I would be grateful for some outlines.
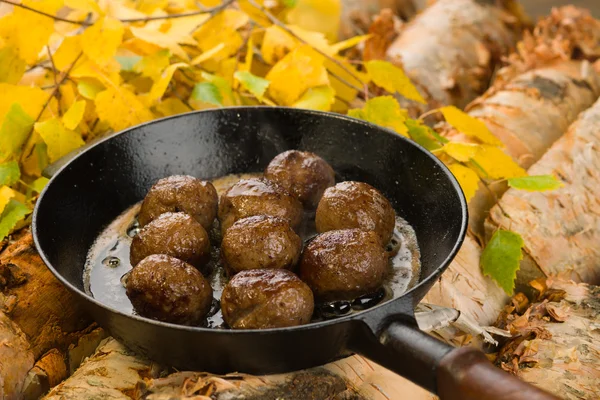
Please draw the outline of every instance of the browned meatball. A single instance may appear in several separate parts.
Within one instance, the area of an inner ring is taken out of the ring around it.
[[[132,270],[127,280],[126,293],[136,312],[142,316],[166,322],[188,325],[199,324],[210,310],[212,299],[212,288],[202,274],[194,267],[178,259],[165,255],[151,255],[139,262]]]
[[[352,300],[362,295],[374,292],[381,287],[388,269],[388,259],[377,234],[372,231],[366,231],[358,229],[330,231],[319,235],[310,242],[303,253],[300,263],[300,277],[312,290],[317,300],[321,301]]]
[[[142,204],[138,218],[139,222],[142,227],[149,223],[160,215],[166,212],[184,212],[190,215],[198,221],[206,230],[210,229],[217,213],[218,199],[217,193],[214,187],[210,182],[203,181],[190,176],[176,175],[161,179],[149,190]]]
[[[274,269],[278,268],[291,269],[298,261],[301,252],[302,242],[300,238],[291,228],[288,222],[282,218],[262,215],[237,220],[226,232],[221,243],[221,254],[223,258],[225,267],[231,276],[243,270],[267,268]]]
[[[199,222],[187,214],[181,213],[164,213],[145,226],[133,239],[130,250],[130,260],[132,267],[149,255],[156,254],[165,254],[182,260],[198,268],[204,265],[210,257],[210,241],[206,231]]]
[[[221,197],[218,212],[221,228],[223,233],[237,220],[248,217],[258,215],[269,215],[283,218],[288,221],[293,229],[297,229],[301,223],[303,211],[301,203],[276,183],[260,178],[242,179],[235,184]]]
[[[307,209],[315,209],[325,190],[335,184],[335,175],[333,170],[327,162],[313,153],[294,150],[290,150],[277,155],[270,163],[265,170],[265,177],[270,180],[276,182],[301,201]]]
[[[376,232],[379,236],[383,245],[387,245],[392,236],[395,224],[395,212],[390,203],[379,191],[370,185],[362,182],[347,181],[339,183],[333,187],[326,190],[319,203],[316,213],[316,230],[321,233],[333,230],[358,228]]]
[[[294,326],[309,323],[314,309],[314,299],[310,288],[293,273],[287,270],[279,269],[256,269],[240,272],[224,288],[221,300],[221,308],[225,322],[233,329],[262,329]]]

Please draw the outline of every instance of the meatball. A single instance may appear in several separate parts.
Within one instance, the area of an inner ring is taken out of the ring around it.
[[[208,234],[201,224],[186,213],[168,213],[162,214],[144,227],[133,239],[130,249],[130,262],[133,267],[147,256],[154,254],[165,254],[182,260],[198,268],[204,265],[210,259],[210,243]]]
[[[231,276],[243,270],[258,269],[275,269],[279,268],[290,269],[297,264],[302,246],[302,240],[291,228],[288,222],[282,218],[263,215],[239,219],[226,231],[221,244],[221,253],[225,267]]]
[[[279,269],[256,269],[243,271],[236,275],[224,288],[221,300],[221,307],[224,320],[232,329],[262,329],[294,326],[309,323],[314,309],[314,299],[310,288],[293,273],[287,270]]]
[[[196,178],[189,176],[176,175],[161,179],[153,185],[147,194],[142,204],[138,218],[139,222],[142,227],[149,223],[160,215],[167,212],[184,212],[190,215],[198,221],[206,230],[210,229],[217,213],[218,199],[217,193],[214,187],[210,182],[202,181]]]
[[[136,312],[142,316],[166,322],[188,325],[199,324],[210,310],[212,299],[212,288],[202,274],[194,267],[176,258],[165,255],[150,255],[138,263],[131,271],[126,283],[126,293]]]
[[[279,217],[287,220],[293,229],[297,229],[301,222],[303,213],[302,204],[279,185],[266,179],[260,178],[254,178],[241,180],[228,189],[225,194],[221,196],[218,213],[221,224],[221,228],[223,233],[237,220],[248,217],[258,215],[267,215]]]
[[[313,153],[294,150],[290,150],[277,155],[270,163],[265,170],[265,177],[270,180],[277,183],[302,202],[305,208],[310,209],[315,209],[325,190],[335,184],[335,175],[333,170],[327,162]]]
[[[388,259],[378,236],[375,232],[356,229],[330,231],[319,235],[310,242],[303,253],[300,263],[300,277],[312,290],[316,299],[321,301],[352,300],[362,295],[372,293],[381,287],[388,268]]]
[[[333,230],[358,228],[376,232],[379,236],[383,246],[387,245],[392,236],[395,224],[395,212],[390,203],[379,191],[370,185],[362,182],[347,181],[338,184],[326,190],[318,205],[315,219],[317,231],[321,233]]]

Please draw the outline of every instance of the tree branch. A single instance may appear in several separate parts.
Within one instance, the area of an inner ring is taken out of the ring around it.
[[[214,7],[191,12],[161,16],[146,17],[142,18],[120,19],[120,21],[126,23],[141,22],[145,22],[157,20],[161,20],[181,18],[198,15],[206,13],[216,14],[224,9],[234,2],[236,0],[225,0],[224,2]],[[91,26],[95,22],[90,22],[86,20],[80,21],[67,19],[43,12],[23,4],[17,3],[7,0],[0,0],[1,3],[9,4],[13,6],[22,8],[30,11],[53,19],[59,21],[74,24],[85,26]]]
[[[54,90],[60,86],[58,83],[57,76],[57,69],[53,60],[53,59],[49,46],[46,46],[47,51],[52,67],[53,76],[54,82],[55,85]],[[58,110],[59,116],[62,116],[62,113],[60,105],[60,93],[58,90],[57,94],[57,98],[59,101]]]

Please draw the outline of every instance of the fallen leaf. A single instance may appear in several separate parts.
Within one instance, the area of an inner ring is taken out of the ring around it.
[[[342,5],[340,0],[296,0],[294,6],[287,15],[287,19],[289,23],[296,25],[304,29],[322,33],[331,41],[336,40],[340,25]]]
[[[477,191],[479,183],[479,178],[475,172],[471,169],[462,165],[457,163],[453,163],[448,167],[459,183],[462,189],[465,196],[467,203],[471,200]]]
[[[474,158],[480,150],[480,145],[468,143],[454,142],[447,142],[443,147],[443,151],[450,156],[456,160],[460,162],[467,162]]]
[[[21,154],[21,150],[31,131],[34,121],[32,117],[24,111],[19,103],[13,103],[5,116],[0,129],[0,162],[5,162],[11,159],[17,158]]]
[[[321,86],[308,89],[297,102],[292,105],[292,107],[306,109],[326,111],[330,111],[335,99],[335,90],[329,86]]]
[[[116,131],[120,131],[132,126],[137,125],[150,120],[154,118],[152,114],[136,96],[135,94],[125,89],[111,87],[106,90],[97,94],[95,100],[96,110],[99,118],[108,122],[112,129]]]
[[[258,77],[247,71],[237,71],[234,75],[235,79],[241,83],[243,87],[255,96],[258,100],[263,100],[266,91],[270,84],[268,80]]]
[[[0,82],[3,82],[15,84],[19,82],[25,71],[26,67],[26,63],[19,55],[13,46],[7,46],[0,49]]]
[[[171,98],[164,99],[158,104],[156,106],[157,111],[164,117],[185,113],[191,111],[182,101],[177,98]]]
[[[405,123],[407,127],[409,137],[417,143],[422,146],[426,149],[430,151],[436,150],[441,148],[442,146],[436,138],[434,134],[434,130],[428,126],[418,121],[411,119],[407,119]]]
[[[35,123],[34,127],[43,139],[46,144],[50,162],[53,162],[70,152],[84,145],[84,141],[82,139],[80,134],[71,130],[66,129],[58,118],[52,118],[52,119],[42,122]]]
[[[447,106],[439,109],[442,113],[449,124],[459,131],[469,136],[477,139],[483,143],[496,146],[502,146],[503,143],[493,135],[484,122],[465,113],[454,106]]]
[[[177,68],[184,67],[188,65],[185,63],[175,63],[166,68],[162,73],[160,77],[154,84],[151,89],[149,96],[150,100],[153,104],[160,100],[164,94]]]
[[[195,85],[191,95],[191,100],[195,100],[201,102],[215,105],[222,106],[223,97],[218,88],[214,83],[210,82],[202,82]]]
[[[14,161],[8,161],[0,164],[0,185],[12,185],[19,181],[20,177],[20,170],[18,162]]]
[[[386,61],[377,60],[373,60],[365,63],[368,74],[373,83],[383,88],[391,93],[398,93],[408,99],[416,101],[420,103],[426,104],[425,100],[410,80],[403,70]]]
[[[266,28],[261,48],[261,55],[265,62],[272,65],[276,63],[284,57],[291,49],[295,48],[298,44],[295,38],[278,26],[273,25],[267,28]]]
[[[526,176],[526,171],[517,164],[512,158],[497,147],[489,145],[480,145],[475,157],[473,157],[473,161],[485,171],[484,177],[495,179],[502,179]]]
[[[520,268],[520,262],[523,257],[522,250],[524,242],[521,236],[517,233],[511,231],[499,229],[495,232],[483,251],[481,256],[480,263],[484,275],[489,276],[496,281],[501,288],[510,296],[513,292],[517,272]]]
[[[124,33],[124,26],[120,21],[110,17],[103,17],[96,22],[91,27],[87,28],[81,36],[81,44],[84,54],[91,60],[101,66],[109,62],[115,56],[116,52],[122,41]]]
[[[0,217],[0,237],[4,238],[14,229],[16,225],[26,217],[31,211],[27,206],[20,202],[13,199],[11,199],[4,209]]]
[[[554,190],[564,186],[564,184],[551,175],[541,175],[537,176],[526,176],[508,179],[508,183],[510,187],[521,190],[532,191],[545,191]]]
[[[3,211],[8,204],[11,199],[16,195],[15,191],[9,187],[5,185],[4,185],[0,187],[0,213]]]
[[[97,94],[105,90],[105,86],[104,86],[95,80],[80,80],[77,85],[78,92],[85,98],[90,100],[94,100]]]
[[[78,126],[82,119],[85,111],[86,103],[83,99],[74,103],[63,116],[62,121],[66,129],[70,130],[74,130]]]
[[[162,49],[150,55],[141,58],[133,67],[133,71],[139,73],[143,76],[149,77],[154,81],[160,79],[162,72],[169,66],[171,53],[168,49]]]
[[[62,71],[68,68],[79,56],[82,51],[81,40],[81,35],[77,35],[75,36],[71,36],[64,38],[62,42],[56,51],[53,55],[53,59],[55,66],[58,70]]]
[[[392,129],[403,136],[408,137],[408,129],[405,123],[408,117],[406,110],[402,110],[397,100],[391,96],[382,96],[373,98],[367,101],[363,109],[357,109],[349,110],[348,115],[352,117],[361,119],[384,127]]]
[[[271,98],[281,105],[290,105],[297,101],[304,92],[309,88],[318,86],[329,85],[329,81],[327,72],[324,66],[324,58],[308,45],[303,45],[290,52],[271,69],[265,78],[271,82],[268,90]]]

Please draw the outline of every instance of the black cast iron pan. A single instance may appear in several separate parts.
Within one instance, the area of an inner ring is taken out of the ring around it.
[[[276,107],[247,107],[200,111],[150,122],[119,133],[86,149],[57,172],[39,198],[33,216],[33,234],[37,248],[46,264],[61,282],[80,297],[99,324],[134,350],[164,364],[216,373],[239,372],[258,374],[286,372],[320,365],[354,353],[360,353],[446,399],[547,399],[554,398],[492,366],[482,354],[473,350],[452,348],[419,330],[412,311],[452,260],[462,243],[467,227],[467,204],[457,181],[439,160],[417,145],[388,130],[337,114]],[[163,177],[175,174],[189,174],[205,180],[236,173],[261,171],[274,156],[288,149],[312,150],[329,162],[343,179],[364,181],[383,191],[395,208],[415,229],[422,256],[422,270],[418,284],[402,296],[365,311],[336,319],[293,328],[238,331],[178,326],[122,313],[99,302],[84,292],[82,274],[88,250],[101,230],[126,209],[141,200],[154,182]]]

